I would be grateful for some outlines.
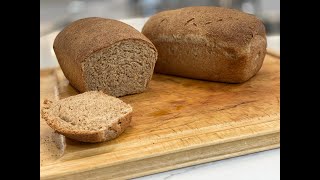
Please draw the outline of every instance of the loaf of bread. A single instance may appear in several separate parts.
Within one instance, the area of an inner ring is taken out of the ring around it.
[[[63,29],[56,37],[54,43],[53,48],[61,68],[64,74],[72,86],[82,92],[94,90],[100,90],[111,95],[116,97],[143,92],[146,88],[149,81],[152,77],[153,72],[157,56],[157,51],[153,44],[142,34],[132,27],[119,21],[95,17],[91,17],[75,21]]]
[[[46,100],[44,101],[44,105],[41,112],[42,117],[51,128],[59,133],[64,135],[69,138],[79,141],[86,142],[92,142],[90,143],[107,141],[118,137],[129,125],[131,120],[132,108],[130,105],[125,103],[119,99],[105,94],[101,91],[90,91],[80,94],[56,101]]]
[[[265,28],[261,20],[252,15],[237,10],[218,7],[212,7],[201,6],[197,7],[190,7],[174,10],[164,11],[154,15],[147,21],[143,28],[142,32],[156,47],[158,51],[158,58],[154,72],[160,73],[198,79],[213,81],[232,83],[240,83],[246,81],[256,74],[260,69],[263,63],[266,52],[267,45]]]

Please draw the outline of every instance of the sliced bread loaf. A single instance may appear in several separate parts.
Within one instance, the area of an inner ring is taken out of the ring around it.
[[[153,72],[157,57],[157,50],[150,40],[141,33],[132,27],[124,23],[115,20],[95,17],[91,17],[78,20],[70,24],[59,33],[55,39],[53,48],[61,68],[64,74],[72,86],[73,86],[81,92],[96,90],[101,90],[106,93],[116,97],[143,92],[147,86],[152,77]]]
[[[42,116],[50,127],[69,138],[72,139],[84,142],[100,142],[113,139],[117,137],[129,126],[131,119],[132,107],[119,99],[105,94],[100,91],[90,91],[80,94],[56,101],[45,100],[44,105],[41,112]]]

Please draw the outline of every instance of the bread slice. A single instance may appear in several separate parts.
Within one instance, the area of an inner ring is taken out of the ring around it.
[[[44,105],[41,111],[42,116],[51,128],[71,139],[84,142],[100,142],[113,139],[117,137],[129,126],[131,119],[131,115],[133,110],[131,106],[125,103],[121,100],[112,96],[107,95],[100,91],[89,91],[84,93],[80,94],[56,101],[45,100]]]
[[[126,41],[118,42],[107,48],[101,50],[92,54],[82,62],[83,75],[88,89],[93,90],[102,90],[107,93],[117,97],[132,94],[144,92],[152,76],[156,58],[156,53],[144,42],[137,40],[128,40]]]
[[[110,95],[118,97],[130,94],[140,93],[144,91],[152,77],[157,57],[157,50],[150,40],[141,33],[132,27],[124,23],[115,20],[96,17],[91,17],[78,20],[72,23],[62,30],[57,36],[54,41],[53,48],[60,66],[64,74],[72,86],[73,86],[81,92],[100,90]]]

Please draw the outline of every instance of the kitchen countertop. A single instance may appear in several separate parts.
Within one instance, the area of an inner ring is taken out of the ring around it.
[[[218,161],[198,165],[165,172],[147,176],[138,178],[135,180],[146,180],[153,179],[151,180],[184,179],[199,179],[204,180],[219,179],[230,180],[228,179],[263,180],[268,180],[270,179],[275,180],[280,179],[280,148],[266,151],[242,156]],[[54,39],[58,33],[57,31],[44,36],[40,37],[40,68],[58,67],[58,64],[52,47]],[[148,18],[135,18],[133,19],[120,20],[134,27],[140,31]],[[268,36],[267,38],[268,48],[280,52],[280,36]]]

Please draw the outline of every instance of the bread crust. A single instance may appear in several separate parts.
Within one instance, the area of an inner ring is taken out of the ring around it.
[[[59,122],[62,121],[59,116],[54,116],[49,113],[51,106],[53,103],[53,101],[46,99],[43,103],[43,107],[41,110],[41,115],[42,117],[50,127],[59,133],[71,139],[77,140],[77,141],[94,143],[106,141],[111,140],[117,137],[124,132],[124,131],[130,124],[132,117],[132,111],[128,113],[124,116],[118,119],[118,121],[114,122],[109,126],[104,129],[95,131],[93,130],[71,130],[63,127],[59,125]]]
[[[190,7],[174,10],[164,11],[154,15],[147,21],[142,30],[142,33],[151,40],[158,50],[158,59],[155,68],[155,72],[160,73],[204,80],[234,83],[240,83],[246,81],[256,74],[261,69],[266,52],[267,45],[265,28],[261,20],[252,15],[236,10],[219,7],[199,6],[197,7]]]
[[[54,41],[53,48],[60,66],[64,74],[69,81],[72,86],[73,86],[81,92],[84,92],[89,90],[86,85],[81,64],[85,59],[93,53],[105,48],[109,47],[115,43],[126,40],[136,40],[141,41],[145,43],[157,53],[157,51],[155,47],[150,40],[138,31],[132,27],[126,24],[116,20],[102,18],[96,17],[89,17],[91,18],[86,18],[75,21],[63,29],[57,36]]]

